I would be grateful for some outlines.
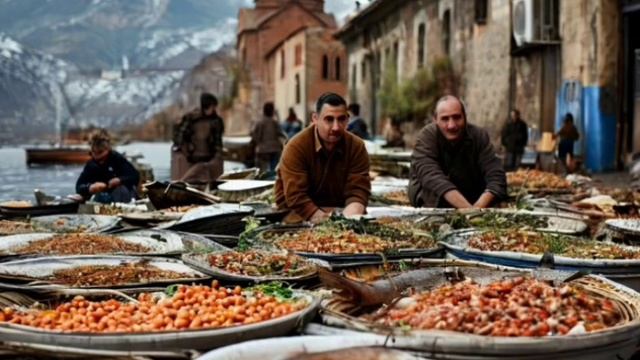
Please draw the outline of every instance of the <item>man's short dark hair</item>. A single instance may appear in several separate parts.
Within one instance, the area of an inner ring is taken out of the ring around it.
[[[203,111],[213,106],[215,107],[218,105],[218,101],[216,97],[212,94],[208,93],[202,93],[200,97],[200,104],[201,108]]]
[[[348,107],[348,111],[352,113],[353,115],[358,116],[360,115],[360,105],[357,103],[350,103]]]
[[[331,92],[328,92],[321,95],[317,101],[316,106],[316,112],[320,114],[322,107],[326,104],[336,107],[337,106],[347,106],[345,99],[339,95]]]
[[[274,116],[275,110],[273,102],[266,102],[263,106],[263,115],[269,117],[270,117]]]

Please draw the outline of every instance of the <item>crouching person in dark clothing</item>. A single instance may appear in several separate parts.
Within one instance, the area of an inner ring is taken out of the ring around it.
[[[92,159],[87,162],[76,184],[76,192],[82,195],[85,201],[94,196],[94,201],[103,203],[122,202],[129,202],[136,197],[136,190],[139,180],[139,173],[127,159],[119,153],[112,150],[109,135],[105,130],[98,130],[91,135],[89,143],[91,147],[91,155]]]
[[[464,106],[461,100],[453,96],[445,96],[437,102],[434,117],[434,123],[425,126],[418,135],[416,146],[412,155],[410,175],[409,195],[412,205],[416,207],[461,208],[489,208],[507,195],[507,187],[504,169],[493,148],[486,130],[468,123]]]

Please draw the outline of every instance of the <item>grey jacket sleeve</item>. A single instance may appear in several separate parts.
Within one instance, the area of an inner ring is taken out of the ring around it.
[[[478,160],[484,176],[486,184],[486,191],[490,192],[499,199],[506,198],[507,192],[506,175],[502,164],[500,160],[497,156],[495,150],[492,145],[488,134],[485,130],[481,130],[478,143],[478,152],[479,150]]]
[[[433,126],[427,125],[420,133],[411,160],[412,171],[423,189],[433,192],[438,198],[442,197],[445,193],[451,190],[455,190],[456,186],[452,183],[447,175],[443,171],[438,161],[439,152],[436,141],[437,137],[437,129]]]

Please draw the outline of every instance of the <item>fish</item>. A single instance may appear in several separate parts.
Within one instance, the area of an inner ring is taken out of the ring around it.
[[[443,285],[467,280],[471,280],[480,285],[487,285],[491,283],[509,278],[527,276],[554,283],[562,282],[566,279],[572,280],[573,273],[542,269],[532,270],[504,270],[493,267],[469,266],[459,266],[440,266],[406,271],[396,275],[368,282],[351,279],[323,268],[319,269],[319,279],[325,287],[340,290],[340,296],[345,298],[364,307],[389,304],[401,297],[409,289],[418,290],[432,289]]]

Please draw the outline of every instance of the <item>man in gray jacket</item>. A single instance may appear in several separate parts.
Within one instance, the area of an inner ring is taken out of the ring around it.
[[[488,134],[484,129],[467,123],[466,112],[463,103],[455,96],[444,96],[437,103],[433,122],[422,129],[418,137],[415,149],[412,155],[409,190],[409,197],[413,206],[422,207],[486,208],[502,198],[506,197],[506,177],[502,164],[496,155]]]

